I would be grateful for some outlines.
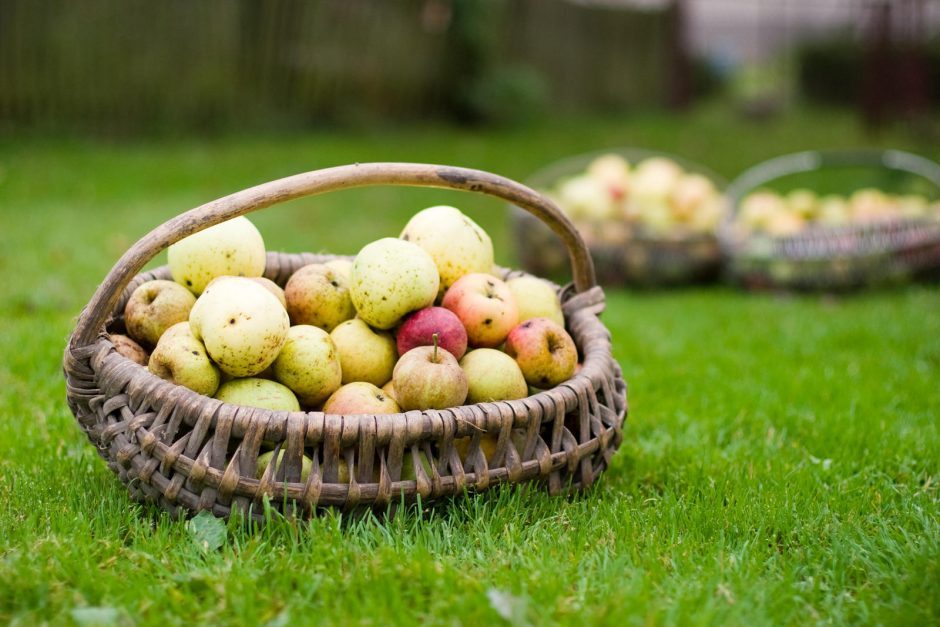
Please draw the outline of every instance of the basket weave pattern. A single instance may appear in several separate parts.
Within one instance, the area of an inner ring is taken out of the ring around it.
[[[538,480],[553,494],[589,487],[605,468],[622,440],[622,427],[626,412],[626,385],[612,353],[610,334],[597,317],[605,305],[600,287],[561,290],[566,324],[583,358],[583,367],[570,381],[521,400],[484,403],[442,410],[411,411],[393,415],[327,415],[320,412],[279,412],[227,404],[163,380],[116,352],[108,334],[122,329],[121,311],[133,290],[146,280],[170,278],[167,266],[124,280],[118,277],[109,282],[122,288],[116,298],[107,300],[108,285],[100,288],[103,302],[113,303],[104,314],[90,303],[66,351],[64,365],[69,406],[92,443],[136,499],[154,502],[176,516],[203,509],[226,518],[236,509],[261,521],[262,500],[289,515],[310,515],[323,506],[380,508],[421,497],[424,502],[504,483]],[[265,276],[283,286],[293,272],[305,265],[334,258],[327,255],[268,253]],[[266,447],[283,453],[281,464],[269,464],[262,478],[256,479],[256,461]],[[499,436],[494,451],[485,451],[480,442],[483,433]],[[305,483],[300,481],[303,455],[312,458],[312,469]],[[456,438],[471,438],[464,455],[457,453]],[[350,469],[349,482],[339,482],[340,464]],[[480,192],[473,181],[461,181],[457,188]],[[94,338],[81,339],[90,327],[99,329]],[[506,279],[519,273],[502,271]],[[429,467],[420,463],[423,452]]]

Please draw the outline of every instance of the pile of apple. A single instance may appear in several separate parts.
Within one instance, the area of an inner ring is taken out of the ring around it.
[[[650,157],[632,167],[622,156],[613,153],[600,156],[593,160],[584,172],[559,182],[549,194],[588,238],[595,234],[601,238],[609,238],[612,232],[609,228],[610,223],[618,224],[628,237],[633,232],[655,236],[662,236],[677,232],[712,233],[725,214],[725,203],[722,195],[709,178],[700,174],[686,171],[673,160],[663,157]]]
[[[408,222],[399,238],[384,238],[364,246],[353,261],[337,260],[302,267],[291,276],[283,289],[264,277],[265,247],[261,234],[247,218],[239,217],[187,237],[169,248],[168,257],[172,280],[151,280],[134,289],[123,312],[127,335],[111,334],[117,352],[147,367],[154,375],[205,395],[238,405],[285,411],[314,410],[337,414],[388,414],[526,397],[532,389],[548,389],[572,377],[578,365],[578,351],[564,324],[558,295],[548,282],[527,275],[504,282],[495,275],[493,244],[485,231],[456,208],[438,205],[419,212]],[[259,475],[270,460],[269,455],[259,466]]]
[[[856,191],[847,197],[839,195],[820,196],[808,189],[796,189],[784,195],[768,190],[757,190],[743,199],[735,221],[737,228],[745,233],[764,233],[773,237],[785,237],[798,234],[809,228],[820,226],[827,227],[855,224],[868,224],[905,219],[940,218],[940,201],[931,204],[925,196],[913,194],[903,195],[893,195],[874,188],[864,188]]]

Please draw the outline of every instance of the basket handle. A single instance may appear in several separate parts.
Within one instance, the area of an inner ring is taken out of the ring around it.
[[[485,194],[506,200],[528,211],[546,223],[563,241],[569,254],[575,291],[583,292],[595,286],[596,282],[592,259],[579,233],[558,207],[548,198],[517,182],[485,171],[457,167],[411,163],[363,163],[311,171],[261,184],[212,201],[172,218],[137,241],[115,264],[80,315],[70,343],[71,348],[87,346],[94,342],[128,283],[150,260],[167,247],[197,232],[235,217],[285,201],[337,190],[376,185],[388,185],[445,188]]]

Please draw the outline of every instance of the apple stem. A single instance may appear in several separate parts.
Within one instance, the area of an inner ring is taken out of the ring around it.
[[[437,333],[432,334],[433,348],[434,346],[432,359],[436,362],[438,358],[438,348],[439,334]]]

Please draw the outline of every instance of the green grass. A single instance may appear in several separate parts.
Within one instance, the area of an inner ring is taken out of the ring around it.
[[[254,183],[307,169],[359,160],[423,160],[482,167],[518,178],[565,154],[608,145],[632,144],[675,151],[730,176],[761,159],[801,148],[891,145],[938,157],[937,150],[898,130],[876,139],[862,136],[851,118],[837,113],[800,112],[769,126],[742,125],[714,108],[680,118],[657,115],[575,121],[509,132],[436,129],[125,144],[33,139],[0,144],[0,272],[4,278],[0,307],[0,623],[265,623],[491,623],[712,624],[846,623],[927,624],[940,621],[940,315],[940,288],[926,286],[839,298],[754,296],[719,287],[662,293],[610,291],[605,316],[629,385],[631,411],[624,443],[611,468],[591,492],[571,499],[550,498],[538,491],[502,489],[385,522],[324,517],[301,526],[277,520],[256,534],[231,526],[218,550],[203,551],[185,525],[132,502],[80,433],[65,404],[60,356],[75,317],[118,255],[151,227],[184,209]],[[492,200],[438,191],[373,189],[302,200],[256,215],[271,249],[353,252],[370,239],[396,233],[412,211],[435,202],[459,203],[493,234],[501,262],[513,261],[503,207]]]

